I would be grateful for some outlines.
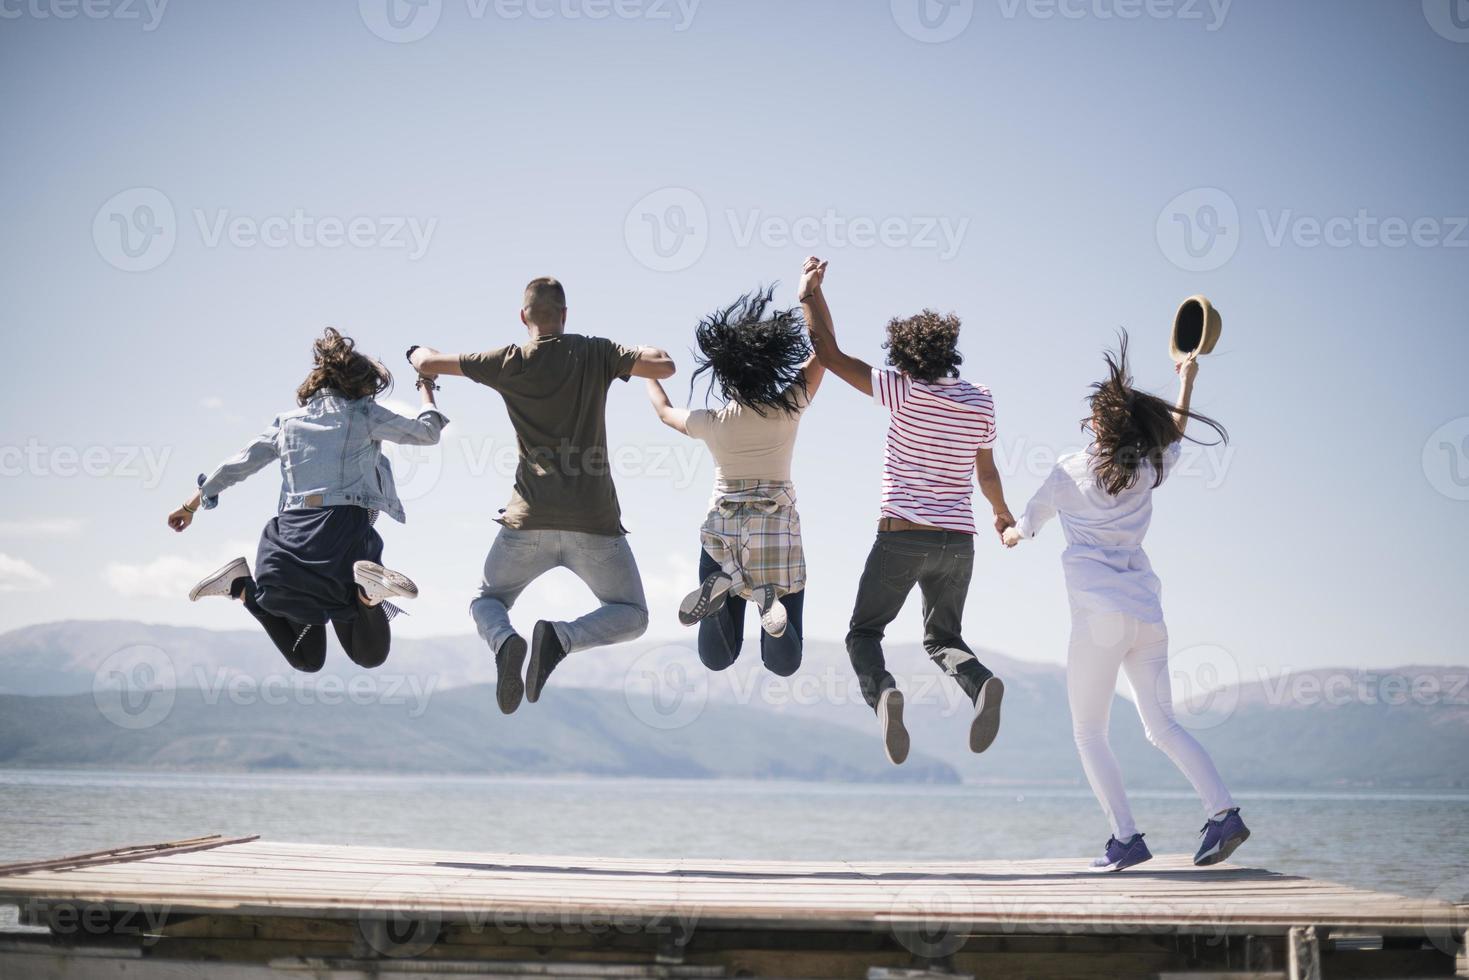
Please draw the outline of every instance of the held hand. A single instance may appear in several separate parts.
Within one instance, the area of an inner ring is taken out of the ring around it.
[[[420,375],[431,377],[435,376],[423,370],[422,365],[427,358],[438,353],[435,349],[422,346],[414,346],[408,350],[408,361]]]
[[[181,506],[169,515],[167,521],[169,527],[176,532],[182,532],[190,526],[194,517],[194,512],[185,507]]]
[[[808,299],[821,289],[828,263],[813,256],[807,258],[803,266],[802,275],[798,290],[798,297],[802,300]]]
[[[1001,536],[1002,543],[1008,549],[1013,549],[1022,539],[1021,535],[1016,527],[1011,527],[1004,530]]]
[[[994,526],[997,533],[1002,536],[1006,530],[1015,527],[1017,522],[1009,510],[1007,509],[995,512]]]

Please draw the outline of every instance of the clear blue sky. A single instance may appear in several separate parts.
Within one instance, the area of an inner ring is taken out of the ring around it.
[[[1132,330],[1140,383],[1171,390],[1165,333],[1178,300],[1203,291],[1225,312],[1223,343],[1202,369],[1197,404],[1230,426],[1232,456],[1203,458],[1160,497],[1151,545],[1176,646],[1219,643],[1248,671],[1335,664],[1469,663],[1463,632],[1469,485],[1469,246],[1464,99],[1469,87],[1469,36],[1436,0],[1134,4],[1126,0],[978,0],[917,18],[917,0],[618,0],[391,0],[313,4],[273,0],[104,7],[74,18],[59,0],[25,0],[0,17],[3,319],[9,366],[0,426],[0,626],[107,616],[245,629],[238,607],[184,600],[192,577],[253,546],[279,486],[271,472],[232,492],[183,537],[165,531],[164,516],[206,471],[291,402],[315,333],[335,324],[397,368],[408,343],[477,350],[522,339],[515,311],[526,279],[552,273],[568,284],[573,328],[685,354],[698,316],[756,284],[779,279],[788,301],[804,254],[830,257],[828,291],[845,345],[875,361],[885,320],[930,305],[964,317],[965,375],[995,392],[1010,502],[1019,511],[1044,474],[1044,460],[1078,445],[1082,398],[1117,327]],[[513,439],[497,395],[451,379],[440,394],[452,420],[443,448],[409,483],[409,525],[384,524],[388,558],[424,590],[399,630],[417,635],[468,632],[467,606],[510,483],[496,456]],[[795,466],[811,569],[808,636],[840,638],[875,520],[884,414],[833,379],[804,421]],[[619,489],[654,606],[654,635],[686,639],[672,612],[691,578],[712,469],[696,447],[659,426],[637,385],[613,390],[608,425],[630,468]],[[1013,554],[982,541],[967,616],[970,642],[1036,661],[1064,657],[1066,613],[1055,530]],[[586,605],[580,585],[554,576],[529,593],[518,619]],[[919,636],[916,596],[892,636]],[[354,218],[357,245],[334,242]],[[699,466],[681,481],[668,462]]]

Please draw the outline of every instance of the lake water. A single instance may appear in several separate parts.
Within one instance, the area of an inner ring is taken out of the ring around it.
[[[290,841],[593,856],[926,861],[1093,856],[1109,836],[1101,811],[1088,793],[1074,790],[1021,791],[969,786],[839,785],[767,782],[550,780],[346,775],[161,774],[88,772],[0,771],[0,863],[216,833]],[[1239,799],[1254,836],[1234,857],[1237,863],[1418,896],[1446,889],[1469,890],[1469,795],[1246,794]],[[1154,853],[1192,852],[1203,817],[1197,803],[1188,794],[1137,792],[1133,809]]]

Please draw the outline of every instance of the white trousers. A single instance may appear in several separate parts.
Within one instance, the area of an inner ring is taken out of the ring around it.
[[[1137,832],[1119,767],[1108,740],[1109,718],[1119,669],[1125,671],[1149,742],[1165,753],[1192,784],[1209,816],[1235,805],[1206,750],[1175,720],[1168,664],[1168,635],[1165,625],[1145,622],[1122,613],[1074,610],[1067,668],[1067,683],[1074,738],[1092,790],[1108,816],[1117,839],[1125,841]]]

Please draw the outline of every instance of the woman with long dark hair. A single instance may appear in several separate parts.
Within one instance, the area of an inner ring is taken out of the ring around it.
[[[278,514],[264,526],[253,574],[245,557],[237,558],[196,585],[188,598],[227,597],[244,603],[294,669],[314,673],[324,666],[326,647],[325,624],[330,622],[345,652],[359,667],[374,668],[386,661],[390,645],[391,598],[417,596],[412,580],[381,565],[383,542],[373,525],[380,511],[402,522],[406,517],[396,493],[391,467],[380,448],[383,441],[413,445],[435,445],[447,420],[435,407],[433,378],[419,375],[423,407],[416,418],[406,418],[377,403],[376,397],[391,387],[391,375],[381,363],[359,352],[351,339],[330,328],[313,345],[313,369],[297,391],[297,409],[281,414],[242,451],[199,480],[199,489],[167,518],[169,526],[180,533],[190,526],[198,510],[216,507],[219,494],[277,460],[283,476]]]
[[[1112,824],[1113,834],[1092,870],[1117,872],[1152,858],[1134,822],[1119,767],[1108,743],[1109,714],[1119,669],[1126,673],[1149,741],[1164,752],[1190,781],[1208,813],[1194,864],[1209,865],[1224,861],[1250,834],[1207,751],[1175,720],[1168,666],[1168,636],[1161,605],[1161,585],[1141,547],[1152,517],[1152,495],[1176,466],[1189,422],[1209,428],[1224,442],[1228,436],[1223,426],[1189,407],[1199,362],[1193,354],[1176,364],[1181,388],[1174,404],[1134,387],[1127,363],[1127,336],[1123,332],[1118,354],[1106,353],[1107,377],[1092,386],[1090,417],[1082,423],[1094,440],[1087,450],[1060,459],[1016,526],[1003,533],[1007,548],[1033,536],[1051,517],[1059,515],[1067,545],[1062,558],[1073,616],[1066,678],[1074,736],[1089,783]]]
[[[820,385],[825,370],[814,357],[801,310],[775,308],[772,288],[747,294],[701,321],[695,332],[698,365],[692,384],[707,376],[708,392],[717,389],[724,403],[719,409],[676,409],[657,380],[648,381],[649,397],[660,419],[675,430],[707,442],[716,463],[716,483],[709,513],[701,529],[700,586],[682,602],[678,616],[685,625],[699,624],[699,651],[702,662],[713,671],[730,667],[742,650],[745,603],[752,600],[760,611],[762,662],[781,677],[793,674],[801,663],[806,572],[791,464],[800,419]],[[808,262],[803,272],[802,286],[823,276],[825,263]]]

